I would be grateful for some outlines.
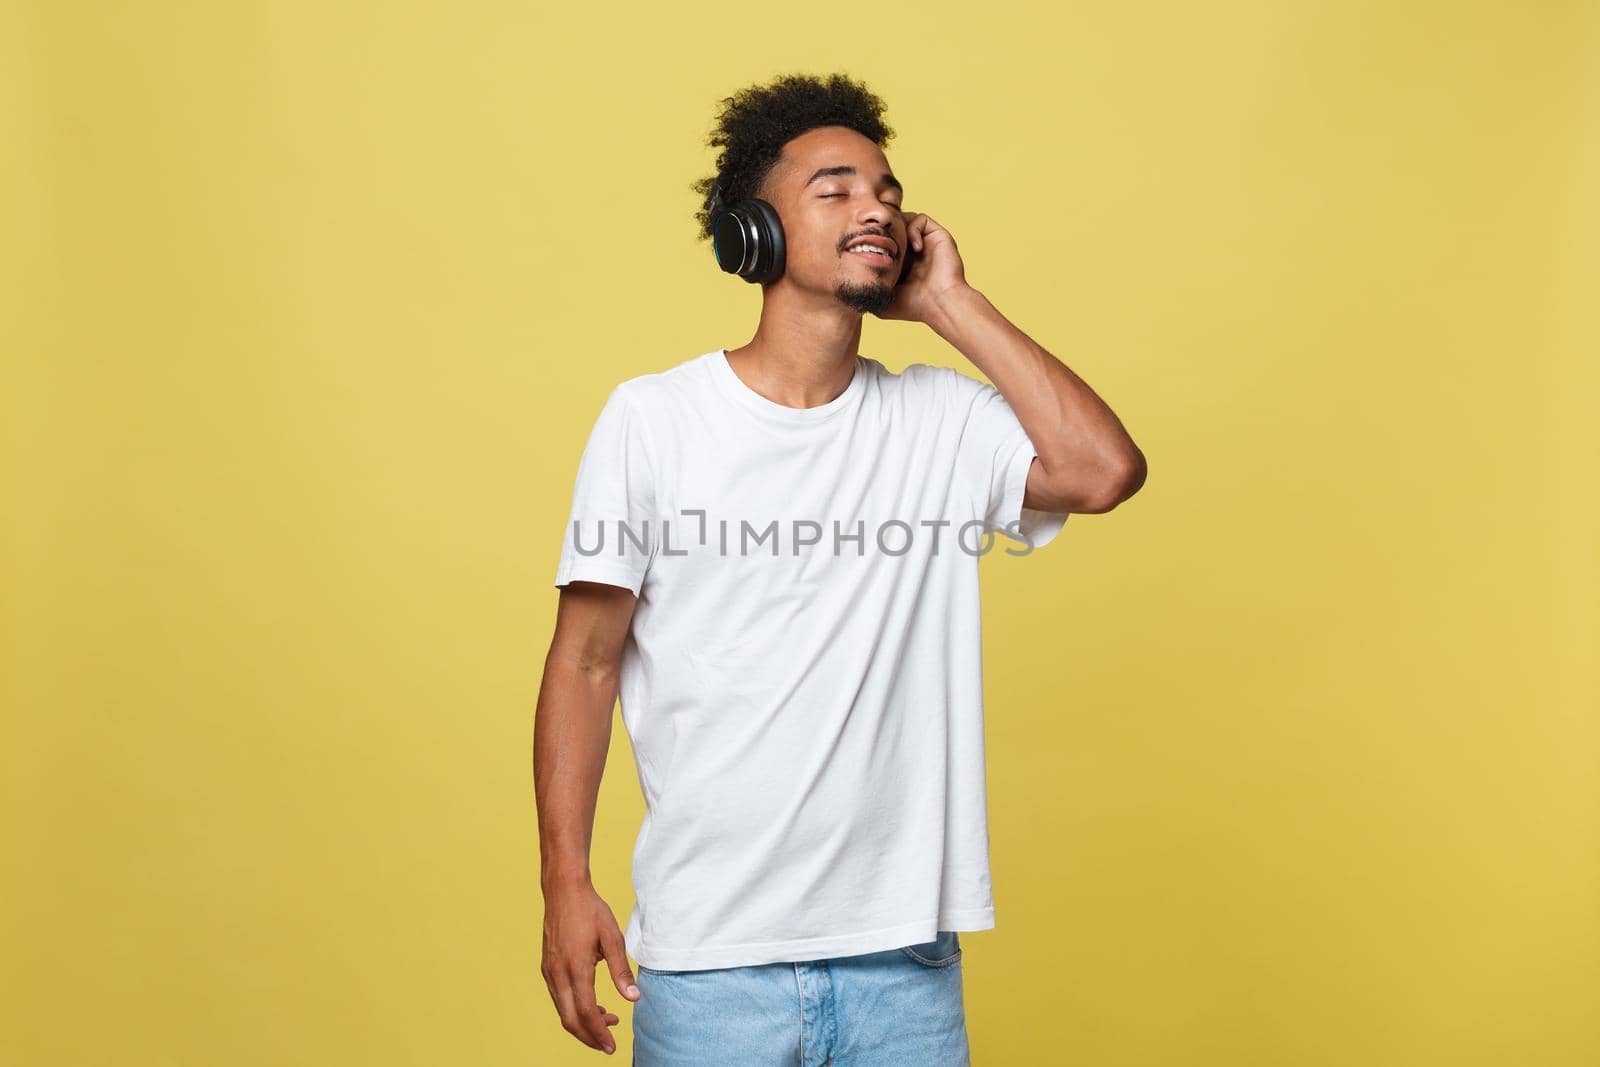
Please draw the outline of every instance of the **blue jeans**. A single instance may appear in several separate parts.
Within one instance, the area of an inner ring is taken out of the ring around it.
[[[633,1065],[646,1067],[970,1067],[958,933],[944,930],[931,942],[858,955],[707,970],[662,971],[640,966],[635,969],[640,998],[633,1006]]]

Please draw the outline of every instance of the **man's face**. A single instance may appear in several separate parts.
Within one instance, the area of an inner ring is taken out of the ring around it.
[[[787,282],[809,291],[831,294],[838,301],[862,313],[875,313],[888,307],[895,294],[895,284],[905,263],[906,223],[901,211],[902,191],[879,147],[865,136],[845,127],[831,126],[810,130],[787,143],[761,194],[777,210],[784,228],[786,263],[782,284]],[[887,255],[845,249],[865,237],[888,239]]]

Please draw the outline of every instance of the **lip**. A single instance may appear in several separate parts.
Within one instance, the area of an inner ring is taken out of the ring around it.
[[[865,244],[880,249],[887,257],[886,262],[893,262],[898,256],[897,247],[892,240],[874,235],[867,235],[850,240],[849,245]],[[858,255],[848,248],[841,254],[848,255]]]

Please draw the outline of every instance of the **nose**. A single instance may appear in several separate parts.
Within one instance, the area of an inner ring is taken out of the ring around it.
[[[868,223],[875,223],[886,233],[890,233],[892,220],[895,214],[894,209],[875,198],[869,198],[865,205],[858,214],[858,220],[864,225]]]

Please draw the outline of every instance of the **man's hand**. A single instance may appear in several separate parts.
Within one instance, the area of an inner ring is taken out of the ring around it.
[[[940,297],[950,290],[967,287],[963,264],[953,236],[927,214],[911,212],[908,216],[907,231],[908,248],[903,251],[905,259],[901,281],[897,286],[895,299],[884,311],[876,313],[882,319],[927,322],[938,310]]]
[[[577,883],[545,890],[544,933],[542,972],[565,1029],[585,1044],[612,1054],[616,1044],[609,1028],[620,1022],[620,1017],[596,1003],[594,986],[596,963],[605,960],[618,992],[632,1002],[640,996],[628,963],[623,935],[611,910],[589,883]]]

